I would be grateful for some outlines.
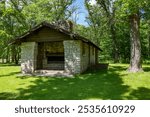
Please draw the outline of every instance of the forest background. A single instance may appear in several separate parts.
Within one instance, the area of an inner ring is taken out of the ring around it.
[[[18,64],[20,60],[20,52],[21,54],[20,46],[14,45],[9,43],[18,36],[31,29],[31,28],[44,21],[51,23],[53,22],[70,20],[74,23],[73,32],[77,33],[91,40],[103,50],[99,55],[99,61],[101,62],[126,63],[130,64],[128,70],[134,72],[142,71],[142,63],[150,64],[150,1],[148,0],[84,0],[24,0],[0,0],[0,63],[14,63]],[[85,14],[82,12],[83,8],[83,4],[85,9]],[[79,25],[79,20],[80,22],[82,17],[82,21]],[[85,21],[83,21],[84,17]]]

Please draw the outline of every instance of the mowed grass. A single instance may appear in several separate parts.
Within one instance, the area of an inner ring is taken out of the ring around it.
[[[19,76],[20,72],[20,66],[5,65],[0,64],[0,99],[4,100],[7,99],[14,99],[21,100],[19,99],[33,100],[31,99],[38,100],[74,100],[86,100],[92,99],[115,100],[124,100],[128,99],[133,100],[135,99],[144,100],[150,99],[150,65],[144,65],[143,67],[145,71],[146,72],[136,73],[130,73],[126,72],[128,65],[120,64],[110,64],[108,70],[103,70],[89,71],[85,73],[80,75],[76,75],[75,78],[57,78],[47,77],[25,76]]]

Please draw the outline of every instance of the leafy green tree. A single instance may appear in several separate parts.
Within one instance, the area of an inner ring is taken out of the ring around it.
[[[111,0],[95,0],[97,1],[95,5],[91,5],[88,0],[86,2],[86,6],[88,10],[89,14],[89,16],[88,18],[91,23],[93,27],[93,29],[97,38],[96,38],[98,43],[100,41],[100,37],[104,37],[102,36],[104,33],[106,34],[105,37],[108,37],[112,39],[112,43],[109,45],[113,47],[111,53],[112,53],[111,55],[115,63],[118,62],[119,62],[119,49],[117,37],[116,26],[116,18],[115,20],[116,13],[116,9],[114,4],[115,2]]]
[[[133,0],[118,0],[118,2],[120,5],[120,14],[121,14],[129,19],[126,21],[128,21],[130,25],[130,40],[131,44],[130,42],[131,47],[130,49],[131,53],[130,58],[130,65],[128,69],[128,71],[133,72],[135,72],[142,71],[142,67],[141,62],[142,62],[141,57],[142,53],[141,55],[141,47],[140,30],[140,22],[144,12],[147,13],[149,12],[145,12],[145,8],[147,8],[149,4],[149,1],[147,0],[139,0],[141,1]]]
[[[129,62],[130,60],[130,66],[128,70],[131,72],[135,72],[142,71],[142,62],[141,58],[146,59],[148,58],[149,48],[149,38],[150,40],[148,24],[150,18],[149,15],[150,9],[148,6],[150,3],[150,1],[146,0],[139,0],[141,1],[133,0],[96,0],[96,2],[94,5],[86,4],[89,13],[88,20],[89,22],[90,20],[90,27],[94,27],[92,31],[96,34],[94,36],[93,34],[93,39],[97,39],[102,44],[99,46],[104,47],[103,50],[108,53],[105,53],[108,55],[112,58],[113,55],[114,62]],[[100,28],[107,24],[104,29]],[[87,0],[87,3],[89,3],[89,0]],[[111,39],[113,40],[111,41],[107,41]],[[105,38],[104,36],[105,33]],[[103,45],[108,45],[106,46]]]
[[[73,0],[1,0],[0,3],[0,44],[1,50],[0,52],[1,58],[6,59],[7,62],[13,62],[18,63],[20,54],[20,48],[17,46],[7,44],[10,43],[10,39],[22,34],[23,33],[31,28],[37,24],[43,21],[54,22],[61,20],[65,20],[69,18],[73,11],[71,11],[70,5],[75,1]]]

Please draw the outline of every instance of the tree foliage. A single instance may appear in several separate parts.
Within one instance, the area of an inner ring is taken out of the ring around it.
[[[142,69],[141,62],[142,64],[142,57],[144,62],[145,61],[149,59],[149,42],[150,38],[149,33],[149,16],[150,9],[148,6],[150,5],[150,1],[148,0],[139,0],[141,1],[133,0],[96,0],[96,4],[90,4],[89,0],[86,0],[86,4],[89,14],[88,18],[87,18],[91,25],[91,29],[93,27],[97,29],[93,30],[92,30],[95,35],[96,36],[92,38],[96,38],[99,42],[100,45],[104,51],[101,56],[101,59],[106,58],[114,61],[115,62],[125,62],[130,63],[129,71],[134,72],[141,71]],[[101,28],[104,27],[104,29]]]
[[[96,0],[95,4],[90,4],[89,0],[85,0],[85,5],[88,12],[88,16],[86,17],[86,21],[88,24],[88,26],[79,25],[74,23],[74,32],[86,37],[102,48],[103,52],[101,52],[99,57],[100,61],[108,61],[130,63],[129,71],[138,71],[142,70],[142,62],[150,61],[150,9],[149,4],[150,6],[150,1],[148,0]],[[71,19],[71,17],[78,6],[72,6],[75,0],[1,0],[0,3],[0,58],[4,60],[18,63],[20,56],[20,48],[15,46],[9,45],[10,39],[23,33],[42,21],[54,22]]]
[[[1,0],[0,3],[0,49],[0,58],[2,58],[2,60],[6,60],[6,62],[10,62],[11,61],[17,63],[19,63],[18,62],[20,55],[20,49],[18,46],[10,45],[9,46],[10,39],[15,37],[23,33],[31,28],[37,24],[43,21],[51,22],[55,22],[61,20],[65,20],[69,18],[72,14],[73,11],[72,10],[70,7],[70,5],[75,1],[73,0]]]

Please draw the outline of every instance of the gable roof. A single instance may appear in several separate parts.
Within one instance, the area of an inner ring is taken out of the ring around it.
[[[71,37],[69,38],[76,40],[80,40],[86,43],[88,43],[92,45],[98,49],[98,50],[102,51],[100,48],[91,41],[84,37],[77,34],[76,34],[64,29],[57,26],[56,25],[45,22],[43,22],[39,24],[28,31],[22,35],[16,38],[12,43],[15,44],[19,42],[22,42],[24,38],[30,35],[37,30],[43,27],[47,27],[54,30],[58,30],[57,31],[69,36]]]

